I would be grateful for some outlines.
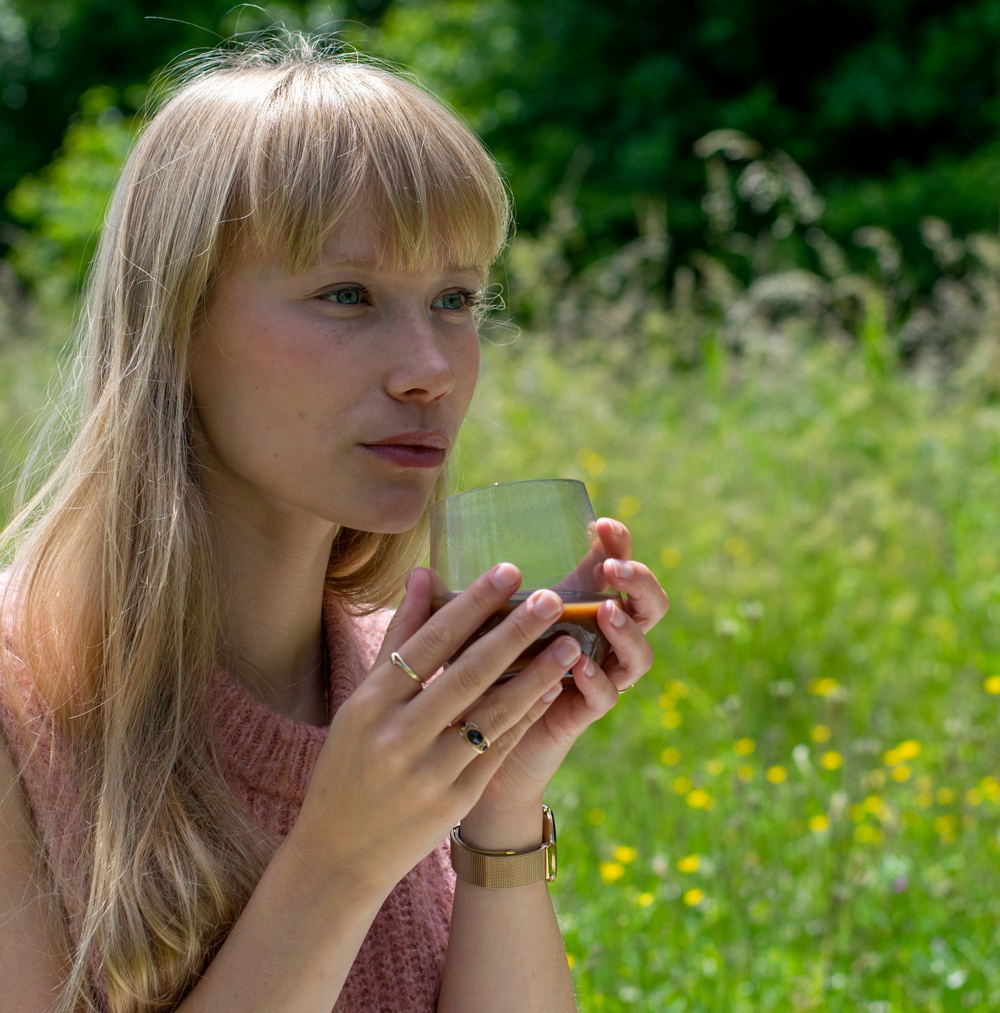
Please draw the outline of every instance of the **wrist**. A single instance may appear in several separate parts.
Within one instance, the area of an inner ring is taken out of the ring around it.
[[[461,822],[460,836],[462,841],[471,847],[487,850],[512,850],[520,853],[538,848],[542,841],[542,799],[540,795],[536,800],[498,803],[483,797]]]

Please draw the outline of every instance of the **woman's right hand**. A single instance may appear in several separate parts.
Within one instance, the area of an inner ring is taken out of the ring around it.
[[[570,637],[560,637],[515,677],[483,697],[507,666],[555,621],[563,604],[553,591],[538,590],[489,633],[470,646],[425,689],[389,660],[395,650],[425,679],[438,670],[487,618],[499,610],[520,584],[520,573],[506,562],[491,569],[461,594],[431,616],[431,573],[415,569],[370,674],[336,714],[316,766],[300,816],[288,839],[307,849],[314,872],[324,869],[382,897],[445,838],[453,826],[471,809],[510,750],[557,696],[563,675],[580,659],[580,646]],[[466,715],[490,738],[490,748],[480,755],[451,724]]]

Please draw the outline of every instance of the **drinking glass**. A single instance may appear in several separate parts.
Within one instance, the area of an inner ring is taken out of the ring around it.
[[[451,660],[486,633],[493,629],[534,591],[545,587],[556,592],[563,601],[563,611],[554,624],[503,671],[498,683],[517,673],[559,636],[570,635],[580,643],[582,651],[600,665],[611,649],[598,625],[597,614],[601,604],[609,599],[621,602],[620,596],[606,585],[603,573],[604,551],[595,529],[595,517],[584,482],[566,479],[539,479],[496,484],[453,495],[433,505],[431,515],[431,568],[436,572],[432,611],[443,606],[488,569],[501,562],[512,562],[522,573],[522,587],[466,641]]]

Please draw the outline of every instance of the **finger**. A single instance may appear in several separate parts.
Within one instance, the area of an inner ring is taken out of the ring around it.
[[[520,583],[520,573],[511,563],[501,563],[487,571],[468,588],[431,615],[430,598],[433,586],[430,572],[422,569],[414,573],[406,598],[411,599],[391,638],[387,637],[379,656],[384,665],[372,677],[386,683],[392,696],[401,701],[413,698],[412,680],[396,678],[397,670],[383,663],[389,660],[392,652],[398,653],[412,671],[424,682],[449,659],[484,621],[502,608]],[[413,630],[405,639],[400,634]],[[419,622],[422,615],[427,621]]]
[[[566,752],[587,727],[610,711],[617,703],[620,691],[610,676],[589,657],[583,656],[572,670],[574,686],[578,692],[564,692],[547,711],[544,718],[544,723],[549,734]]]
[[[559,617],[563,606],[561,599],[551,590],[542,589],[534,592],[496,627],[465,649],[410,707],[412,719],[419,722],[438,722],[439,726],[448,723],[469,709],[534,641],[538,639]],[[416,644],[424,635],[429,623],[404,646],[408,657],[412,644]]]
[[[490,746],[519,722],[538,701],[548,704],[562,691],[562,676],[571,670],[581,656],[580,646],[572,637],[561,637],[547,648],[517,676],[482,699],[460,716],[471,722],[488,739]],[[456,770],[464,766],[479,754],[461,735],[456,733],[457,720],[442,732],[439,753],[439,764],[454,777]]]
[[[630,533],[624,524],[612,518],[604,517],[598,519],[595,528],[608,556],[626,560],[630,559],[632,547]]]
[[[565,694],[561,692],[552,700],[546,701],[540,698],[533,703],[519,721],[506,731],[491,741],[490,749],[485,753],[476,756],[464,767],[454,782],[455,789],[465,797],[477,800],[488,784],[523,737],[539,720],[544,718],[551,707],[560,702]],[[472,753],[471,748],[459,738],[459,743]],[[454,728],[445,730],[458,736]]]
[[[618,689],[623,691],[631,686],[652,667],[654,656],[651,646],[634,620],[615,602],[609,601],[601,605],[598,611],[598,625],[608,640],[615,655],[616,663],[609,668],[609,673]]]
[[[390,654],[413,635],[427,620],[430,614],[431,576],[428,570],[418,567],[411,571],[407,578],[406,591],[387,627],[382,646],[376,659],[376,664],[383,660],[388,661]]]
[[[647,632],[666,615],[669,608],[669,599],[652,572],[643,564],[621,558],[612,558],[604,562],[604,577],[611,586],[627,595],[625,611],[636,622],[643,633]]]

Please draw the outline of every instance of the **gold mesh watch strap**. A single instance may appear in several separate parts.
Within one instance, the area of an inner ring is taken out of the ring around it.
[[[473,848],[463,842],[459,835],[460,826],[456,826],[451,832],[451,860],[453,868],[459,877],[477,886],[493,889],[506,889],[523,887],[543,881],[554,881],[556,873],[556,841],[554,817],[549,806],[543,806],[543,842],[540,848],[530,852],[519,854],[512,851],[496,851]]]

